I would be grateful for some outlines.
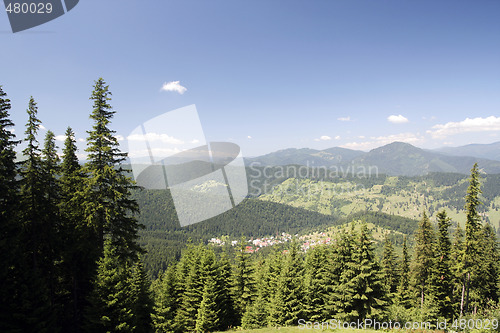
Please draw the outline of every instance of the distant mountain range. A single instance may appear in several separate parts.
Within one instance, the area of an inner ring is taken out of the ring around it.
[[[469,156],[493,160],[500,161],[500,141],[495,143],[487,144],[471,144],[463,146],[455,147],[446,147],[433,150],[439,152],[450,155],[457,156]]]
[[[390,175],[398,175],[411,176],[424,175],[430,172],[450,172],[467,174],[476,161],[482,170],[489,174],[500,173],[500,142],[486,145],[479,144],[453,148],[444,148],[436,150],[425,150],[404,142],[395,142],[366,152],[337,147],[321,150],[307,149],[309,148],[297,149],[291,148],[252,158],[246,158],[247,165],[257,164],[265,166],[270,165],[274,166],[295,164],[313,167],[323,167],[341,169],[359,170],[376,167],[379,173]]]

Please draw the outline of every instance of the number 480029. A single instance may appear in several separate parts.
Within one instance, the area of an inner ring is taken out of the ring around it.
[[[53,8],[51,3],[21,3],[9,3],[6,8],[6,12],[10,14],[12,13],[17,14],[49,14],[52,12]]]

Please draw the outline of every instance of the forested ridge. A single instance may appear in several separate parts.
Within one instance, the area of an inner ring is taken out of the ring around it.
[[[58,155],[54,132],[48,130],[41,145],[38,138],[41,123],[35,98],[29,99],[22,161],[16,163],[16,147],[21,143],[10,130],[13,124],[9,117],[11,106],[6,94],[0,86],[0,214],[0,254],[2,261],[0,268],[0,332],[207,332],[242,327],[297,325],[299,319],[322,321],[334,318],[347,321],[370,318],[397,321],[499,317],[500,257],[495,229],[481,218],[481,195],[483,181],[476,164],[472,169],[463,191],[466,219],[464,230],[458,226],[451,232],[452,222],[444,209],[438,212],[436,225],[432,224],[424,210],[417,226],[414,220],[375,212],[360,212],[348,217],[326,215],[275,203],[248,199],[236,208],[210,220],[184,228],[178,226],[167,191],[146,191],[136,187],[123,168],[126,159],[110,126],[114,114],[109,87],[103,79],[97,79],[91,93],[93,126],[88,132],[85,165],[78,163],[74,132],[68,126],[62,157]],[[269,255],[252,256],[246,249],[247,238],[286,231],[320,230],[327,226],[345,224],[354,220],[349,227],[339,232],[330,244],[311,247],[305,252],[301,250],[297,239],[271,247]],[[385,240],[382,257],[376,256],[367,222],[375,222],[379,225],[408,235],[414,244],[412,252],[408,247],[409,240],[404,238],[402,255],[398,256],[389,237]],[[222,233],[241,238],[235,247],[227,243],[220,247],[203,244],[208,238]],[[149,263],[148,269],[159,276],[151,282],[145,267],[145,260]],[[140,207],[153,206],[146,215],[141,214]]]
[[[181,228],[177,218],[171,196],[167,190],[143,190],[132,193],[142,210],[137,219],[146,227],[139,231],[140,242],[148,252],[143,257],[145,267],[151,276],[155,277],[171,263],[179,259],[182,250],[188,240],[205,242],[214,237],[227,236],[236,241],[243,235],[249,239],[266,236],[280,235],[284,232],[292,234],[303,234],[324,229],[329,226],[341,226],[353,220],[363,219],[366,223],[372,223],[383,228],[412,235],[418,224],[417,220],[376,212],[359,212],[346,217],[338,217],[314,212],[281,204],[253,199],[246,199],[233,209],[200,223]]]
[[[58,154],[54,133],[47,129],[43,144],[39,143],[38,138],[42,123],[38,117],[38,107],[34,97],[30,98],[27,110],[27,121],[23,141],[23,160],[17,163],[15,147],[21,143],[9,129],[15,124],[8,118],[11,105],[6,93],[0,88],[0,198],[1,228],[0,253],[2,257],[0,269],[0,332],[66,332],[149,331],[151,321],[150,314],[152,306],[148,281],[139,256],[144,252],[138,243],[138,229],[142,226],[137,222],[138,204],[130,194],[136,187],[120,167],[126,155],[120,151],[114,131],[108,128],[114,113],[110,104],[111,92],[102,78],[95,82],[90,99],[93,104],[90,116],[94,124],[88,132],[86,153],[88,161],[82,166],[78,161],[74,133],[70,127],[66,130],[62,158]]]

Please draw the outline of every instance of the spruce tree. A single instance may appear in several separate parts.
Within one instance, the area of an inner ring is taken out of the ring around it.
[[[154,328],[156,332],[174,332],[175,327],[174,324],[175,315],[179,305],[178,302],[178,283],[176,273],[176,265],[172,265],[168,267],[166,272],[159,279],[155,295],[155,302],[153,320]]]
[[[453,303],[454,311],[455,315],[463,316],[463,308],[465,300],[465,284],[464,265],[465,245],[463,240],[464,236],[464,232],[458,223],[454,233],[453,240],[451,251],[451,261],[452,263],[451,268],[454,279],[453,280]]]
[[[396,293],[399,282],[399,273],[398,260],[392,243],[389,238],[387,234],[386,234],[384,242],[384,246],[381,266],[382,266],[383,279],[385,287],[391,298]]]
[[[279,309],[283,307],[283,298],[278,295],[277,291],[280,287],[281,275],[284,265],[284,262],[282,254],[278,246],[277,245],[270,256],[267,261],[268,261],[265,287],[267,287],[267,299],[268,303],[267,310],[267,318],[266,322],[270,325],[276,326],[281,324],[281,318],[278,318]]]
[[[60,184],[58,179],[60,174],[60,159],[57,151],[58,147],[56,146],[54,133],[52,131],[48,130],[45,137],[44,143],[44,147],[42,150],[42,158],[45,174],[45,181],[47,201],[51,208],[51,213],[56,215],[58,211],[56,207],[60,200]],[[58,219],[57,215],[52,217]]]
[[[449,229],[451,224],[451,220],[447,215],[444,209],[437,214],[438,228],[438,238],[436,252],[437,257],[436,268],[436,274],[434,283],[436,287],[436,291],[435,294],[440,316],[444,318],[452,318],[453,310],[453,305],[452,301],[453,293],[453,274],[451,270],[451,242],[449,238]]]
[[[126,159],[126,153],[120,152],[118,141],[113,130],[108,127],[115,113],[109,103],[111,94],[108,86],[101,77],[95,82],[94,89],[90,98],[93,102],[93,110],[90,117],[94,122],[92,130],[88,131],[87,146],[88,160],[85,170],[88,176],[84,194],[85,201],[83,205],[87,224],[93,227],[99,251],[101,253],[106,238],[110,239],[121,257],[128,258],[135,262],[137,254],[143,252],[137,242],[138,237],[137,231],[140,226],[133,214],[138,212],[137,202],[131,198],[131,190],[135,187],[132,180],[124,174],[121,164]]]
[[[176,331],[182,332],[195,330],[196,320],[199,307],[203,297],[204,283],[204,273],[202,269],[202,258],[204,253],[204,249],[200,244],[187,252],[186,258],[181,258],[181,265],[179,271],[178,279],[183,279],[184,283],[180,285],[181,289],[179,310],[177,311],[175,321],[174,319]]]
[[[27,111],[28,115],[28,121],[26,125],[25,140],[27,147],[22,151],[25,158],[21,165],[21,176],[22,214],[22,219],[24,223],[25,237],[24,241],[27,247],[28,254],[31,258],[33,270],[39,270],[41,266],[47,268],[46,257],[49,251],[47,247],[49,243],[49,236],[52,230],[49,225],[45,225],[46,194],[44,184],[44,168],[41,156],[41,152],[37,138],[38,132],[41,122],[37,117],[38,109],[35,100],[31,97]]]
[[[432,279],[435,269],[435,237],[434,230],[425,212],[424,212],[415,236],[415,248],[412,266],[413,286],[418,295],[419,303],[421,310],[424,306],[425,297],[431,293],[432,289]]]
[[[261,260],[255,263],[255,275],[257,295],[251,304],[246,309],[241,321],[241,327],[244,329],[254,329],[267,326],[267,320],[269,308],[268,304],[269,300],[269,262],[267,261]]]
[[[270,315],[272,319],[271,322],[274,325],[280,325],[291,326],[296,324],[298,319],[302,317],[304,304],[303,291],[304,286],[302,282],[303,268],[302,259],[299,252],[299,247],[295,239],[291,245],[290,249],[285,258],[283,267],[278,282],[274,297],[273,307]]]
[[[206,279],[202,295],[202,300],[198,309],[196,319],[196,326],[195,328],[196,332],[210,332],[215,330],[219,326],[219,322],[220,318],[219,315],[220,309],[217,303],[217,291],[216,280],[213,276],[209,275]]]
[[[327,270],[326,259],[325,246],[316,246],[308,250],[306,257],[305,282],[305,309],[307,314],[307,318],[312,321],[321,321],[327,319],[324,317],[326,312],[325,303],[325,299],[328,292],[327,287],[325,284],[325,278]]]
[[[133,326],[135,327],[134,332],[139,333],[147,333],[152,331],[152,323],[153,301],[150,289],[151,284],[143,266],[142,260],[140,260],[134,265],[130,283],[130,302],[133,315]]]
[[[20,165],[21,205],[20,218],[23,224],[21,239],[29,268],[30,276],[28,286],[33,294],[33,298],[27,310],[32,312],[32,318],[27,321],[27,325],[34,325],[39,331],[44,327],[48,329],[57,330],[55,322],[54,293],[49,284],[53,274],[54,256],[53,249],[55,232],[53,222],[50,218],[51,207],[47,200],[46,174],[37,136],[41,122],[37,117],[38,109],[35,100],[31,96],[27,110],[28,118],[25,135],[26,148],[22,151],[25,159]]]
[[[325,284],[329,291],[326,302],[326,312],[325,317],[330,318],[334,316],[342,320],[348,319],[348,314],[353,310],[353,297],[356,291],[351,281],[354,279],[357,273],[354,256],[356,244],[355,241],[356,233],[352,227],[349,233],[345,229],[337,236],[336,243],[330,254],[328,264],[328,270]]]
[[[220,308],[219,317],[220,317],[218,329],[221,330],[225,330],[236,325],[235,316],[235,307],[233,297],[231,293],[232,270],[227,251],[224,249],[219,260],[218,267],[219,275],[218,273],[217,292],[217,302]]]
[[[233,293],[236,312],[239,323],[247,307],[251,302],[255,295],[255,282],[253,278],[253,268],[250,260],[249,253],[246,252],[246,240],[242,237],[240,241],[240,245],[236,255],[236,261],[234,269],[233,282]]]
[[[353,296],[353,305],[350,312],[345,313],[346,317],[352,320],[357,319],[364,320],[368,318],[382,319],[384,315],[384,309],[387,304],[386,292],[383,285],[381,269],[375,257],[371,236],[365,223],[363,223],[357,242],[358,247],[354,254],[354,264],[352,268],[356,273],[351,281],[347,282],[350,286],[350,288],[355,290]]]
[[[0,280],[2,284],[0,291],[0,332],[21,332],[24,328],[29,329],[27,324],[33,308],[25,305],[30,303],[29,296],[33,294],[29,283],[30,274],[26,263],[24,244],[21,238],[21,223],[19,223],[19,183],[16,179],[17,171],[15,146],[19,143],[10,128],[14,126],[10,118],[9,112],[11,105],[7,95],[0,85],[0,217],[0,271]]]
[[[110,240],[106,240],[104,250],[104,256],[99,260],[98,265],[97,274],[93,282],[93,289],[89,297],[89,301],[90,305],[87,309],[86,313],[87,323],[86,328],[88,332],[113,332],[117,331],[132,332],[135,330],[134,322],[135,320],[132,305],[131,290],[130,285],[131,271],[129,265],[121,257],[118,251]]]
[[[18,201],[18,183],[16,180],[17,169],[15,160],[16,156],[15,147],[19,142],[14,140],[15,136],[10,129],[14,124],[9,117],[9,112],[11,105],[7,95],[0,85],[0,202],[0,259],[2,263],[0,266],[0,278],[3,288],[0,289],[0,330],[14,330],[16,325],[15,320],[11,319],[11,314],[19,311],[21,301],[16,293],[16,284],[19,283],[20,266],[16,260],[17,254],[23,253],[19,249],[21,227],[16,220]]]
[[[76,142],[73,131],[69,126],[65,133],[62,161],[60,168],[60,193],[59,208],[61,216],[60,237],[61,246],[62,268],[64,272],[63,281],[66,285],[68,295],[63,301],[67,310],[65,316],[66,317],[63,330],[75,330],[82,325],[83,314],[86,298],[91,289],[91,281],[95,266],[95,257],[91,255],[81,256],[82,253],[93,254],[95,250],[94,240],[91,236],[91,230],[84,221],[82,201],[84,201],[82,196],[84,180],[84,175],[78,160]]]
[[[500,254],[498,241],[493,228],[488,222],[482,229],[481,245],[480,249],[481,253],[481,258],[482,265],[479,267],[481,279],[481,283],[478,288],[481,302],[480,305],[484,307],[490,302],[497,303],[499,299],[499,291],[498,287],[500,280]]]
[[[480,281],[480,271],[482,263],[477,259],[480,259],[481,219],[478,210],[478,206],[482,204],[479,197],[482,192],[481,190],[480,175],[477,162],[471,170],[467,192],[465,199],[466,220],[465,231],[465,244],[464,267],[465,295],[465,302],[463,312],[467,314],[471,302],[476,307],[480,301],[479,298],[478,288]]]
[[[405,234],[403,242],[402,257],[400,263],[400,270],[401,274],[397,292],[397,298],[396,296],[397,303],[407,309],[411,307],[411,298],[409,289],[410,285],[410,259],[407,246],[407,238]]]
[[[7,263],[9,259],[8,253],[17,246],[16,239],[19,235],[20,230],[19,225],[16,221],[19,198],[18,194],[19,187],[16,179],[17,171],[15,147],[19,144],[10,128],[15,125],[10,119],[9,111],[11,107],[10,101],[0,85],[0,218],[2,222],[0,225],[0,251],[5,258],[2,262]],[[0,269],[7,269],[5,266]],[[0,274],[5,274],[2,270]]]

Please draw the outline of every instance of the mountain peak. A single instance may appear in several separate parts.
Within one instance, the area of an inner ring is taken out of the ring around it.
[[[372,149],[369,153],[376,152],[395,152],[414,151],[421,151],[423,150],[419,148],[412,145],[408,143],[396,141],[391,143],[390,143],[380,147]]]

